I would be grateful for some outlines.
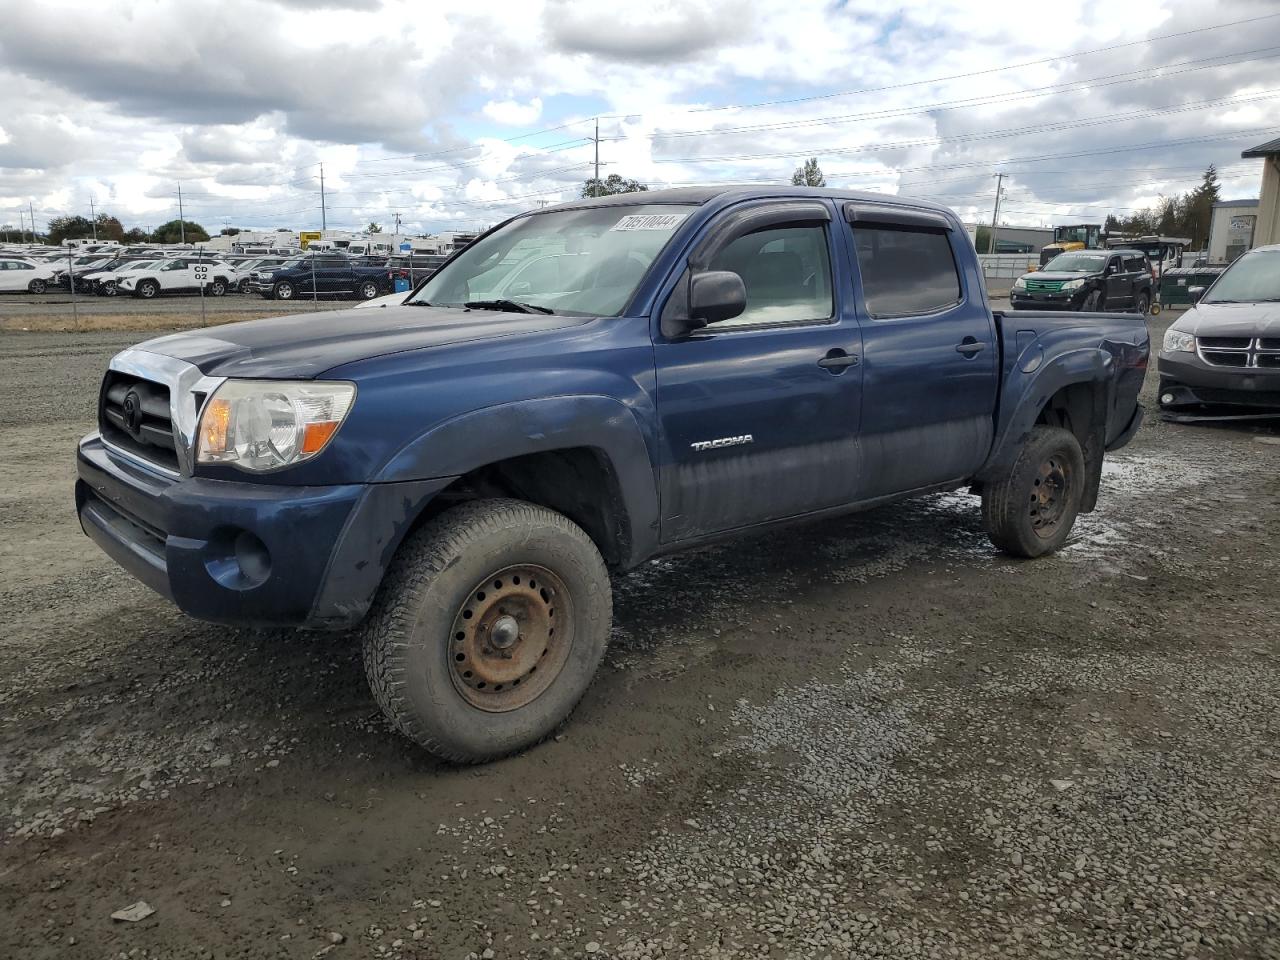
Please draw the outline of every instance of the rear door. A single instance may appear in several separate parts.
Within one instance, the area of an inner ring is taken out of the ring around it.
[[[1130,305],[1133,298],[1133,285],[1132,276],[1125,272],[1123,258],[1118,255],[1113,255],[1108,259],[1105,271],[1105,302],[1100,305],[1101,309],[1113,309]]]
[[[26,273],[20,269],[17,261],[0,260],[0,290],[11,291],[25,289],[26,285],[24,281]]]
[[[860,399],[860,341],[857,319],[836,294],[837,285],[849,282],[842,238],[832,229],[831,207],[818,200],[787,200],[748,204],[728,209],[707,226],[666,306],[674,311],[693,271],[730,270],[742,277],[748,298],[742,315],[674,338],[654,329],[658,412],[662,432],[660,465],[661,540],[680,541],[844,504],[857,498],[860,469],[857,435]]]
[[[851,202],[845,205],[845,219],[854,255],[853,290],[861,317],[863,346],[861,443],[864,460],[863,500],[968,478],[986,459],[992,440],[998,381],[998,353],[994,321],[985,301],[968,238],[949,219],[934,211]]]

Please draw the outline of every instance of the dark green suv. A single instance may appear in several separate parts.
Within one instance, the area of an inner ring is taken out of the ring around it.
[[[1135,249],[1110,250],[1082,250],[1063,253],[1052,259],[1039,270],[1025,275],[1014,282],[1010,297],[1013,309],[1091,311],[1133,311],[1146,315],[1153,300],[1154,272],[1145,254]]]

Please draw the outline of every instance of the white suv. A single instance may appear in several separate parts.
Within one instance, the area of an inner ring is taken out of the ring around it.
[[[150,300],[160,294],[200,292],[202,285],[206,294],[221,297],[230,287],[233,271],[230,265],[222,261],[192,257],[182,257],[159,261],[146,270],[131,271],[120,279],[116,285],[119,292]]]

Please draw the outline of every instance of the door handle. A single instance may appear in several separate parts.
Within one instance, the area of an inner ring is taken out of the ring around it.
[[[837,373],[850,366],[856,366],[859,362],[859,356],[837,349],[829,350],[825,357],[817,362],[819,366]]]
[[[965,337],[955,348],[957,352],[963,354],[967,357],[972,357],[985,348],[985,344],[972,337]]]

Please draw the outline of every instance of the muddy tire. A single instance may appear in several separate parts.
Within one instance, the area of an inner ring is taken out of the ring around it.
[[[587,689],[604,654],[610,630],[612,602],[609,577],[597,547],[578,526],[556,512],[522,501],[493,499],[460,504],[427,523],[401,546],[361,631],[366,674],[376,701],[395,728],[432,753],[454,763],[477,763],[506,756],[544,740],[568,717]]]
[[[991,541],[1000,550],[1017,557],[1032,558],[1055,552],[1066,541],[1080,508],[1086,476],[1082,451],[1074,434],[1062,428],[1039,425],[1034,427],[1006,479],[984,485],[982,506],[984,523]]]

